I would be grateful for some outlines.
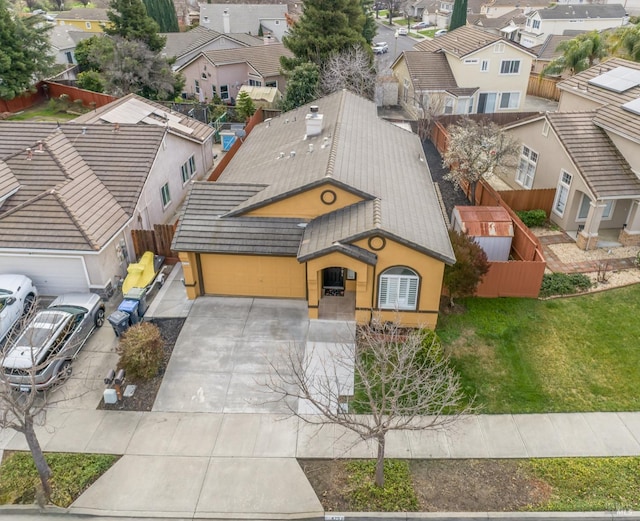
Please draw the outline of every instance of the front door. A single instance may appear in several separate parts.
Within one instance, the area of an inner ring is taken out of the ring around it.
[[[344,289],[344,272],[343,268],[337,267],[333,267],[331,268],[325,268],[323,271],[323,287],[333,289]]]

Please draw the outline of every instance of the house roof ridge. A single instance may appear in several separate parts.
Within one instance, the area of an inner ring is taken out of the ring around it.
[[[55,189],[48,189],[37,194],[31,198],[26,200],[10,209],[5,211],[0,210],[0,220],[15,213],[20,210],[29,205],[49,195],[53,195]]]
[[[334,169],[337,156],[337,149],[340,138],[340,128],[342,124],[342,118],[345,99],[345,95],[343,90],[340,101],[339,109],[333,131],[333,137],[329,154],[329,158],[327,164],[327,169],[324,176],[333,178]]]
[[[62,208],[72,221],[80,233],[90,246],[93,250],[98,251],[100,248],[98,244],[93,240],[85,230],[82,224],[71,208],[67,205],[65,200],[56,189],[51,190],[51,195],[56,198]]]

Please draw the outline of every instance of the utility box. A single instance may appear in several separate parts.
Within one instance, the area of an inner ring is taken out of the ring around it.
[[[103,393],[103,399],[105,404],[113,404],[117,403],[117,394],[115,389],[109,388],[110,389],[105,389]]]
[[[452,215],[451,222],[453,230],[460,231],[473,238],[482,248],[485,252],[489,261],[508,261],[509,259],[514,231],[513,223],[511,217],[506,209],[500,206],[455,206]]]
[[[117,337],[120,337],[129,327],[131,325],[130,320],[130,315],[126,312],[120,310],[116,310],[108,317],[108,321],[112,326]]]

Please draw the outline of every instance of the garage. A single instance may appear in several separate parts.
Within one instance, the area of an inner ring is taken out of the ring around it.
[[[15,255],[3,254],[0,258],[0,273],[16,273],[23,274],[31,278],[41,295],[47,295],[54,296],[70,292],[89,292],[89,283],[86,268],[83,258],[78,256]]]
[[[200,259],[204,293],[210,295],[227,295],[273,297],[284,298],[306,298],[306,283],[305,266],[297,261],[296,257],[273,257],[261,255],[243,255],[201,254]]]

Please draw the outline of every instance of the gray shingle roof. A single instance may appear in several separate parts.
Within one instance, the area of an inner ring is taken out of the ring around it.
[[[209,18],[208,25],[213,29],[224,33],[224,27],[223,14],[225,10],[228,11],[230,28],[229,33],[250,33],[257,34],[260,20],[267,19],[277,19],[284,20],[289,7],[285,3],[236,3],[228,3],[212,4],[204,3],[200,4],[200,17],[203,24],[205,16]]]
[[[335,216],[320,216],[331,229],[323,232],[322,238],[312,236],[317,226],[313,220],[304,232],[310,243],[304,254],[323,249],[329,240],[338,240],[344,243],[353,236],[384,235],[447,262],[454,262],[453,253],[419,138],[415,135],[378,118],[374,104],[346,91],[341,91],[316,101],[324,121],[321,135],[305,139],[306,127],[305,117],[309,111],[309,104],[256,126],[227,167],[219,180],[224,183],[269,185],[239,205],[222,220],[237,219],[240,214],[323,183],[346,188],[367,200],[379,199],[379,211],[374,214],[367,207],[338,211]],[[174,247],[180,251],[182,228],[178,227]],[[185,211],[185,217],[190,214],[191,196]]]
[[[571,40],[574,36],[549,34],[541,45],[534,49],[539,60],[550,61],[562,55],[562,52],[556,50],[560,43],[564,41]]]
[[[55,13],[58,20],[63,19],[96,21],[108,21],[107,9],[99,8],[86,8],[73,8],[68,11],[64,11]]]
[[[262,39],[246,34],[223,34],[203,26],[199,26],[185,32],[175,33],[165,33],[162,35],[166,37],[166,43],[162,52],[170,57],[179,57],[190,53],[219,38],[227,38],[244,46],[260,46],[264,44]]]
[[[547,117],[554,131],[563,144],[573,162],[579,169],[584,180],[597,198],[624,197],[640,197],[640,181],[633,172],[627,162],[604,131],[592,122],[596,112],[556,112],[547,113]]]
[[[116,133],[107,125],[88,125],[64,124],[58,129],[56,123],[0,122],[0,167],[4,164],[8,167],[18,184],[18,190],[6,200],[0,209],[0,248],[59,249],[86,251],[96,251],[103,247],[120,228],[132,217],[135,206],[162,141],[165,130],[161,127],[125,125]],[[0,182],[5,179],[6,168],[0,168]],[[30,157],[27,148],[32,148]]]
[[[536,12],[541,19],[558,20],[575,19],[612,18],[622,18],[626,16],[626,11],[622,4],[557,4],[552,7],[540,9]]]
[[[403,51],[406,65],[416,91],[420,91],[437,89],[439,90],[454,89],[458,88],[454,75],[444,54],[419,51]]]
[[[129,94],[104,106],[80,116],[72,121],[79,123],[145,123],[163,127],[167,126],[168,132],[202,143],[213,135],[214,129],[196,119],[172,110],[161,104],[141,97],[135,94]]]
[[[52,27],[48,32],[50,42],[53,47],[60,50],[69,49],[73,49],[79,41],[90,38],[95,35],[92,33],[78,30],[72,26],[56,26],[58,25]]]
[[[17,179],[13,173],[10,168],[5,162],[0,160],[0,200],[1,200],[20,187]]]
[[[280,61],[281,56],[293,57],[292,53],[281,44],[270,44],[260,46],[215,50],[207,51],[203,53],[213,64],[218,65],[246,62],[250,64],[258,73],[264,77],[279,75],[281,70]]]
[[[593,101],[601,105],[593,119],[594,123],[608,131],[622,135],[636,142],[640,142],[640,116],[622,108],[623,105],[633,100],[640,98],[640,85],[619,93],[588,83],[592,79],[618,67],[624,67],[640,71],[640,63],[617,58],[613,58],[562,81],[558,84],[559,88]]]

